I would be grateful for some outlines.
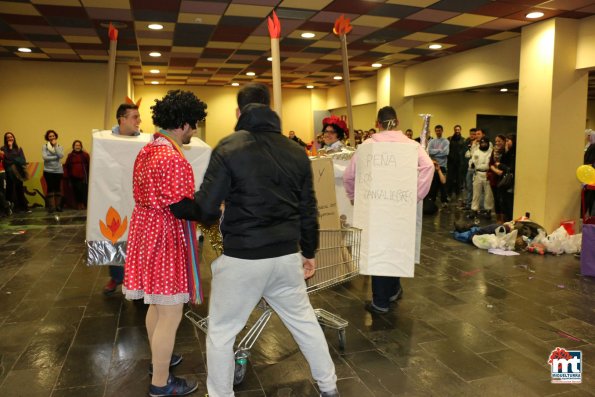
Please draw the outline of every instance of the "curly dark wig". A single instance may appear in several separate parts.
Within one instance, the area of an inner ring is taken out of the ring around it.
[[[207,115],[206,111],[207,105],[201,101],[190,91],[170,90],[164,98],[160,100],[155,100],[155,105],[151,106],[152,114],[152,119],[154,124],[166,130],[180,128],[182,128],[187,122],[194,130],[198,121],[203,121]]]

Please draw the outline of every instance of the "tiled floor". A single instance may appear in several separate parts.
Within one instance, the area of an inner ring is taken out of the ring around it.
[[[336,365],[340,390],[343,397],[390,396],[595,396],[595,347],[595,280],[579,276],[579,260],[570,255],[556,257],[525,254],[515,257],[495,256],[452,240],[449,230],[456,212],[447,210],[434,217],[425,219],[422,258],[414,279],[403,280],[404,297],[387,316],[372,315],[363,310],[364,301],[369,298],[370,281],[364,277],[312,296],[313,306],[324,308],[349,320],[346,348],[340,352],[336,330],[325,330]],[[107,280],[107,269],[84,266],[84,213],[67,211],[58,220],[37,209],[34,213],[0,220],[0,396],[55,397],[146,396],[149,382],[147,371],[150,356],[144,325],[145,305],[123,300],[120,293],[105,298],[100,290]],[[307,365],[290,336],[274,315],[271,321],[252,350],[251,363],[244,383],[236,388],[238,396],[318,396]],[[186,357],[174,373],[196,377],[201,384],[195,396],[204,396],[206,374],[203,334],[185,319],[178,332],[176,351]],[[583,355],[583,383],[578,385],[554,385],[550,383],[549,353],[558,346],[581,350]],[[205,250],[208,262],[213,254]],[[197,311],[205,314],[204,306]]]

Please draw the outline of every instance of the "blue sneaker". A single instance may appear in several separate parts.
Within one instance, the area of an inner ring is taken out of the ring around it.
[[[154,397],[179,396],[188,395],[197,390],[198,386],[198,382],[191,380],[189,384],[185,379],[175,377],[171,374],[170,374],[166,385],[162,387],[158,387],[150,384],[149,392],[149,396]]]
[[[172,354],[169,367],[171,368],[176,366],[181,363],[182,359],[183,361],[183,356],[181,355]],[[149,369],[149,375],[153,376],[153,366],[154,365],[150,364]]]

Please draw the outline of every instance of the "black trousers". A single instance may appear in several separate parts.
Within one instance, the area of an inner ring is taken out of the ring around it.
[[[382,308],[388,308],[390,303],[389,298],[395,295],[401,287],[400,281],[400,277],[378,276],[371,276],[372,282],[372,290],[373,302],[375,306]]]
[[[44,177],[46,181],[48,194],[61,194],[61,183],[63,175],[62,173],[55,173],[45,172],[44,170]]]
[[[84,180],[75,178],[70,179],[74,194],[76,202],[79,204],[87,204],[88,184]]]

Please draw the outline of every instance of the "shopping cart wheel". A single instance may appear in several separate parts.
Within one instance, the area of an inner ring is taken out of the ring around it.
[[[245,377],[247,371],[247,367],[249,359],[249,354],[245,351],[239,351],[235,353],[236,359],[235,358],[234,380],[234,385],[238,385],[242,383]]]
[[[340,329],[339,331],[338,329],[339,342],[339,346],[340,350],[344,350],[345,349],[346,341],[346,333],[345,329]]]

